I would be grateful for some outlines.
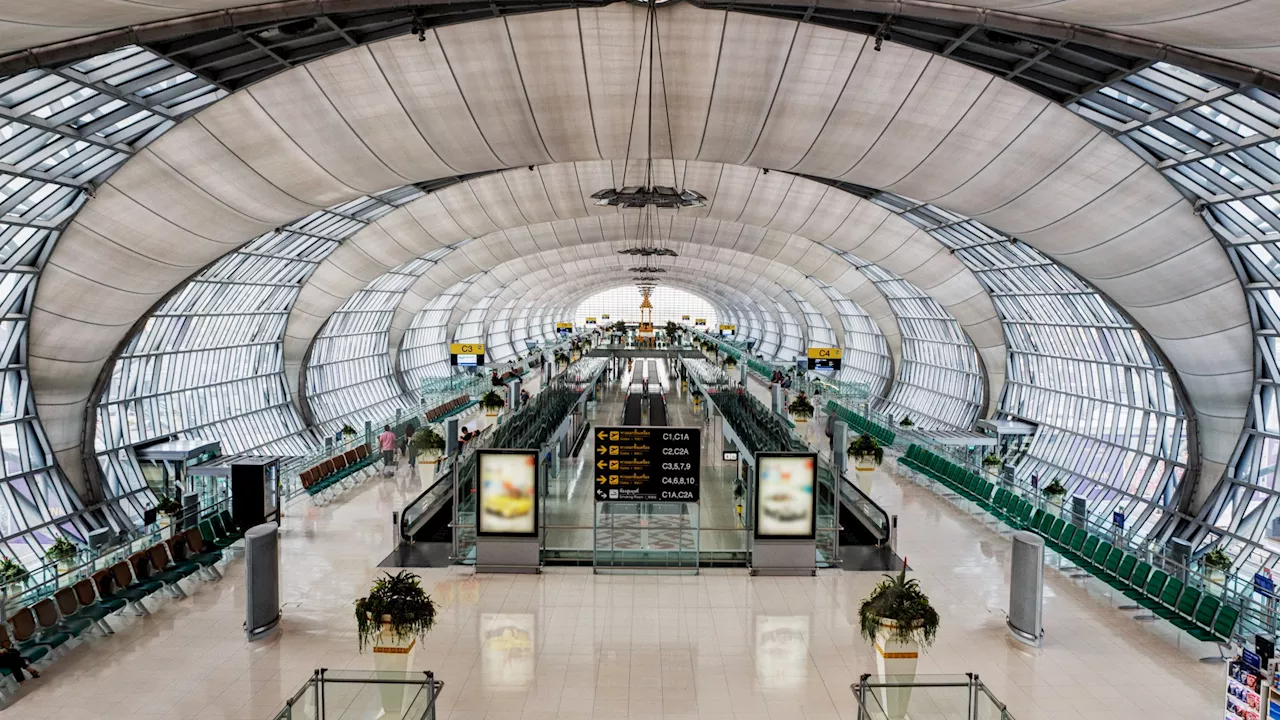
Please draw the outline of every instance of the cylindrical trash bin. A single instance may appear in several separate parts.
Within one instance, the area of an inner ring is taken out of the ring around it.
[[[279,584],[279,550],[278,527],[277,523],[266,523],[250,528],[245,534],[246,582],[246,616],[245,629],[248,640],[252,641],[260,639],[270,634],[278,627],[280,619]]]
[[[1044,539],[1034,533],[1020,531],[1013,534],[1009,611],[1007,625],[1012,636],[1025,643],[1039,648],[1043,632],[1042,627],[1044,571]]]

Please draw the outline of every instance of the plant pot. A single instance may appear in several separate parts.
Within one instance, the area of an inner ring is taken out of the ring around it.
[[[882,688],[878,693],[882,707],[888,720],[905,720],[911,693],[909,683],[914,680],[920,649],[919,643],[914,640],[903,644],[890,636],[897,625],[896,621],[881,619],[875,645],[877,669],[881,678],[907,684],[907,687]]]
[[[172,523],[172,516],[163,513],[158,515],[157,521],[159,529],[162,533],[167,530],[168,530]]]
[[[855,469],[859,472],[874,472],[877,468],[874,457],[868,456],[859,456],[854,459]]]
[[[78,565],[74,559],[70,559],[68,560],[58,560],[57,565],[58,573],[60,576],[69,574],[75,571]]]
[[[375,670],[380,673],[385,672],[405,673],[411,667],[417,638],[397,639],[389,630],[389,624],[384,622],[382,631],[373,643],[373,649]],[[406,692],[409,686],[397,684],[378,685],[383,707],[383,717],[400,717],[406,704]],[[388,615],[383,617],[384,621],[389,619]]]
[[[1047,504],[1054,508],[1061,509],[1065,496],[1060,494],[1053,494],[1051,495],[1045,495]]]
[[[440,454],[436,452],[433,454],[419,454],[417,461],[417,467],[420,480],[425,488],[429,486],[434,480]]]
[[[488,417],[496,417],[499,413],[499,409],[491,409],[485,408],[485,415]]]
[[[1225,571],[1217,569],[1212,569],[1207,572],[1209,582],[1218,586],[1217,591],[1221,593],[1221,588],[1225,586],[1226,579],[1226,575]]]

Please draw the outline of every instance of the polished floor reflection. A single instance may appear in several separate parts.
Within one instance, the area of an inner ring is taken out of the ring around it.
[[[553,568],[538,576],[474,576],[468,568],[418,570],[441,608],[440,621],[413,659],[417,667],[434,670],[445,683],[440,717],[455,720],[585,720],[589,718],[854,719],[851,683],[876,670],[872,650],[856,633],[856,607],[880,575],[823,570],[817,578],[754,578],[740,570],[704,570],[699,576],[595,576],[585,569]],[[284,621],[281,635],[252,645],[243,641],[243,559],[230,563],[221,582],[190,586],[190,599],[154,602],[152,617],[117,622],[118,634],[77,647],[2,714],[5,720],[34,718],[266,720],[316,668],[373,669],[373,656],[357,652],[351,601],[364,592],[391,545],[391,513],[421,486],[406,470],[393,479],[378,480],[323,509],[296,502],[284,519],[282,544]],[[874,498],[901,519],[900,547],[944,619],[938,642],[920,662],[920,673],[977,672],[1019,720],[1092,720],[1134,718],[1205,720],[1220,714],[1223,668],[1195,661],[1213,650],[1176,633],[1166,623],[1139,624],[1102,585],[1048,572],[1044,650],[1032,651],[1008,640],[1004,627],[1010,542],[922,488],[881,471],[870,482]]]

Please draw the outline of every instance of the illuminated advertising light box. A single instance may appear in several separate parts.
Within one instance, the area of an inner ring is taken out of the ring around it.
[[[773,539],[814,539],[816,528],[816,455],[812,453],[758,453],[757,459],[756,514],[755,537]]]
[[[537,468],[537,450],[500,450],[480,449],[478,453],[478,536],[531,537],[538,533],[536,490]]]

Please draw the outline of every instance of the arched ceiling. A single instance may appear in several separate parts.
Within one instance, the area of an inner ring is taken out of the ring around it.
[[[1137,39],[1187,49],[1245,65],[1280,70],[1280,44],[1273,30],[1278,8],[1275,0],[1131,0],[1119,3],[1096,0],[958,0],[947,2],[854,0],[831,7],[814,4],[809,14],[841,10],[880,13],[891,11],[908,17],[963,21],[999,29],[1032,30],[1038,27],[1052,38],[1067,33],[1083,36],[1101,46],[1129,46]],[[324,12],[339,13],[419,6],[438,22],[457,22],[490,13],[530,11],[540,6],[563,7],[557,0],[530,0],[511,10],[499,6],[449,7],[440,0],[334,0],[285,0],[268,4],[246,0],[63,0],[38,4],[27,0],[0,0],[0,54],[51,45],[33,54],[40,58],[58,59],[60,46],[81,37],[89,46],[169,39],[213,29],[254,25]],[[742,3],[745,10],[770,7],[769,3]],[[375,32],[392,22],[386,19],[370,23]],[[805,4],[791,3],[802,12]]]
[[[64,233],[44,272],[32,311],[30,365],[38,407],[63,466],[74,474],[86,399],[105,363],[139,317],[195,270],[265,230],[361,194],[449,174],[637,156],[641,148],[627,146],[644,10],[619,3],[605,7],[502,18],[440,28],[420,42],[407,36],[356,48],[283,73],[221,100],[152,143],[103,184]],[[865,36],[793,22],[675,5],[661,10],[666,106],[657,98],[655,116],[670,116],[673,148],[659,131],[654,155],[785,170],[886,189],[983,221],[1046,252],[1101,288],[1150,332],[1183,380],[1201,428],[1204,457],[1223,463],[1240,433],[1252,379],[1252,333],[1241,288],[1225,255],[1186,201],[1140,158],[1085,121],[1018,86],[949,59],[887,43],[876,53]],[[634,137],[647,135],[642,119]]]

